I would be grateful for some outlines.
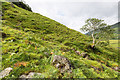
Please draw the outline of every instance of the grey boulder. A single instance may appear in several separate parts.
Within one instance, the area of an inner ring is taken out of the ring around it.
[[[73,72],[71,70],[71,66],[70,61],[66,58],[62,56],[56,55],[53,57],[52,64],[57,68],[58,68],[61,73],[68,72]]]

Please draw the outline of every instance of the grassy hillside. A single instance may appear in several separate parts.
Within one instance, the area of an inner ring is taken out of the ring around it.
[[[27,74],[30,72],[37,72],[42,73],[42,76],[38,76],[38,77],[43,78],[114,78],[118,77],[118,74],[119,70],[117,71],[113,68],[118,67],[118,50],[108,46],[102,47],[97,46],[95,50],[94,50],[90,48],[90,46],[91,38],[77,31],[68,28],[62,24],[59,23],[40,14],[31,12],[14,5],[14,7],[9,3],[3,3],[2,6],[3,15],[2,16],[2,30],[1,32],[3,36],[2,39],[2,69],[4,69],[8,67],[13,67],[13,71],[5,78],[17,78],[21,75],[23,74]],[[69,60],[70,60],[72,67],[72,73],[70,74],[66,72],[67,73],[61,74],[58,70],[58,69],[54,67],[51,63],[52,57],[55,55],[60,55],[65,57]],[[89,58],[91,59],[86,59],[79,55],[74,52],[76,51],[80,51],[80,53],[84,52],[90,55]],[[23,66],[16,66],[15,64],[20,63],[18,62],[23,62],[27,65]],[[44,54],[47,52],[49,55]],[[52,52],[55,54],[50,54]]]
[[[118,44],[118,40],[109,40],[111,46],[115,47],[115,48],[119,46]]]

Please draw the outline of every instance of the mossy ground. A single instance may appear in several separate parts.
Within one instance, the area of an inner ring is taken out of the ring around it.
[[[12,67],[13,69],[9,76],[5,77],[8,78],[16,78],[23,74],[27,74],[30,72],[38,72],[43,74],[41,76],[37,76],[35,77],[46,78],[114,78],[118,77],[118,72],[111,68],[119,66],[118,65],[118,52],[115,48],[108,46],[101,47],[99,46],[96,47],[95,50],[91,49],[90,46],[91,38],[74,30],[70,29],[63,25],[55,21],[48,18],[37,13],[35,13],[25,10],[14,5],[16,7],[12,7],[10,3],[2,3],[2,9],[3,13],[2,20],[2,29],[1,33],[5,34],[4,38],[2,38],[2,69],[4,69],[8,67]],[[52,58],[55,54],[60,55],[64,56],[69,59],[72,65],[72,71],[74,71],[70,74],[66,72],[63,76],[60,73],[51,63]],[[81,52],[79,53],[85,52],[89,54],[91,59],[91,60],[86,59],[82,57],[75,53],[76,50]],[[20,62],[26,62],[26,66],[22,65],[16,67],[15,64],[19,63]],[[50,55],[48,56],[44,54],[46,52]],[[54,54],[50,54],[52,51]],[[64,54],[62,53],[65,52]]]

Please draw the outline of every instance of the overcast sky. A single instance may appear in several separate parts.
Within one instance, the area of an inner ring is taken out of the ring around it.
[[[25,0],[26,3],[32,8],[33,12],[39,13],[50,18],[55,20],[65,25],[70,28],[75,30],[80,31],[80,27],[81,27],[85,24],[85,20],[87,20],[89,18],[96,18],[105,20],[106,23],[110,25],[114,24],[118,22],[118,1],[120,0],[59,0],[61,1],[55,0]]]

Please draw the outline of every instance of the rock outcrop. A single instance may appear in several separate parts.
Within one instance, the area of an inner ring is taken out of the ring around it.
[[[70,61],[66,58],[62,56],[57,55],[56,54],[53,58],[52,64],[57,68],[59,69],[61,73],[68,72],[73,72],[71,70],[71,66]]]

